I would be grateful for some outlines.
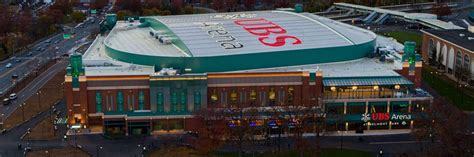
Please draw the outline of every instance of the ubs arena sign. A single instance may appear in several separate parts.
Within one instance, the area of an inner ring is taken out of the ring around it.
[[[364,113],[363,115],[362,113],[361,121],[365,122],[374,121],[407,121],[412,120],[412,115],[407,113],[391,113],[393,114],[387,113]]]
[[[256,18],[256,14],[247,14],[221,14],[213,16],[213,18],[223,19],[230,20],[237,26],[249,33],[249,35],[254,36],[255,40],[261,44],[270,47],[279,47],[287,45],[297,45],[302,44],[302,40],[295,35],[289,34],[287,30],[278,24],[271,21],[265,18]],[[244,47],[244,44],[238,38],[225,28],[224,23],[220,22],[200,22],[195,24],[197,25],[203,30],[223,48],[226,49],[239,49]]]

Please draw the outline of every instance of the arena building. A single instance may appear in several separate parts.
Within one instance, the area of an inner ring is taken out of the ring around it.
[[[328,129],[341,130],[359,130],[411,128],[417,112],[429,106],[433,98],[419,87],[421,78],[421,63],[415,53],[413,43],[406,44],[404,53],[391,48],[377,48],[385,46],[376,35],[369,31],[308,13],[297,13],[285,11],[259,11],[252,12],[228,13],[130,18],[125,21],[116,21],[113,16],[108,16],[107,22],[113,29],[97,38],[84,55],[76,54],[71,55],[71,65],[65,78],[69,125],[85,131],[124,135],[131,135],[162,133],[172,133],[195,130],[199,127],[194,115],[197,111],[208,108],[233,108],[237,106],[262,107],[306,105],[315,105],[327,112],[325,117]],[[272,119],[263,119],[258,127],[266,128],[271,123]],[[279,123],[276,127],[284,128],[289,121]]]

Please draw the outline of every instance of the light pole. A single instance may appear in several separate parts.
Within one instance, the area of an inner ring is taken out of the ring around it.
[[[38,96],[38,101],[40,112],[41,110],[41,98],[40,100],[41,96],[40,98],[41,91],[39,91],[35,94]]]
[[[96,154],[97,152],[97,157],[99,157],[100,153],[99,155],[100,152],[99,151],[103,149],[103,147],[99,145],[96,146],[96,152],[97,150]]]
[[[4,125],[4,114],[2,112],[1,117],[2,121],[1,125],[2,123],[2,129]]]
[[[25,117],[24,108],[26,105],[26,103],[22,103],[24,104],[20,104],[20,106],[22,109],[22,115],[23,123],[25,121]]]

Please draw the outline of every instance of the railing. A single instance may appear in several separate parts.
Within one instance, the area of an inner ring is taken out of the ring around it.
[[[368,99],[373,98],[371,99],[382,98],[407,98],[428,97],[432,97],[429,93],[421,89],[416,89],[413,91],[385,91],[381,92],[375,91],[366,91],[356,92],[358,91],[350,92],[338,92],[324,91],[324,99]]]

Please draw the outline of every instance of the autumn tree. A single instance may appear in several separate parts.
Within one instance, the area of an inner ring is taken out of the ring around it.
[[[446,16],[451,14],[452,12],[448,5],[445,3],[438,3],[433,6],[432,13],[437,15],[438,16]]]
[[[219,110],[215,108],[208,108],[206,109],[202,109],[194,113],[195,118],[199,120],[200,127],[197,131],[197,137],[194,143],[193,143],[195,148],[199,153],[203,155],[207,155],[217,149],[224,141],[228,135],[228,122],[222,117],[224,117],[223,113]]]
[[[422,112],[422,114],[416,114],[420,117],[415,122],[412,133],[418,141],[422,142],[427,141],[425,146],[421,147],[428,147],[429,151],[423,151],[416,155],[419,156],[441,157],[446,156],[468,156],[474,151],[472,137],[468,127],[467,115],[455,107],[449,104],[443,99],[437,98],[429,108]]]

